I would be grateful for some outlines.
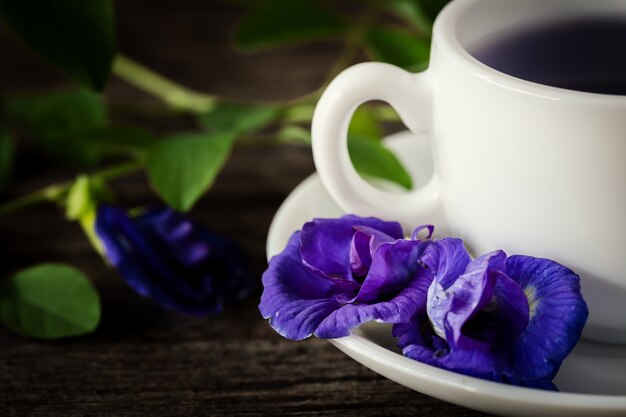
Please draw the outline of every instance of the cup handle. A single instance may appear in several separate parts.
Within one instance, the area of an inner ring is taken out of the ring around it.
[[[413,74],[392,65],[380,63],[364,63],[348,68],[334,79],[323,94],[316,107],[312,123],[312,143],[314,159],[317,171],[324,185],[334,200],[347,212],[364,216],[373,216],[399,221],[406,226],[414,226],[430,221],[438,206],[440,184],[436,172],[426,185],[416,190],[400,194],[382,190],[371,185],[360,177],[351,162],[348,151],[347,136],[349,122],[356,108],[364,102],[372,100],[382,100],[394,107],[405,125],[414,133],[430,133],[432,126],[432,94],[429,71]]]

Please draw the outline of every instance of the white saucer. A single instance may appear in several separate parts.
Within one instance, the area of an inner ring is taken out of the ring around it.
[[[516,387],[469,377],[436,368],[404,357],[396,346],[388,324],[371,323],[356,329],[351,336],[329,341],[336,347],[357,361],[376,372],[394,381],[412,389],[439,399],[477,410],[505,416],[529,416],[536,417],[563,416],[626,416],[626,347],[581,341],[564,363],[554,382],[562,392],[552,392]],[[282,251],[292,233],[300,228],[305,222],[317,217],[338,217],[343,213],[327,193],[317,175],[313,174],[299,185],[287,198],[278,211],[271,225],[267,242],[267,252],[268,258]],[[432,172],[429,146],[427,141],[408,132],[402,132],[387,138],[387,144],[405,164],[409,158],[419,158],[420,162],[405,165],[415,167],[411,173],[416,186],[426,183]]]

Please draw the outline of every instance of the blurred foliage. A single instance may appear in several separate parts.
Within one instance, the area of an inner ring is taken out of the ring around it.
[[[393,64],[409,70],[418,71],[424,70],[428,62],[430,47],[429,42],[424,39],[417,38],[409,33],[395,28],[373,28],[367,32],[366,39],[370,53],[376,60]]]
[[[60,205],[69,220],[78,221],[95,248],[102,248],[92,229],[98,205],[115,198],[107,186],[108,180],[139,170],[145,170],[152,187],[165,203],[180,211],[190,210],[212,185],[235,145],[263,143],[311,145],[310,125],[315,105],[325,87],[338,73],[364,57],[393,64],[411,71],[424,70],[428,64],[432,21],[447,1],[439,0],[211,0],[242,9],[243,15],[232,34],[232,46],[246,53],[330,40],[342,43],[343,49],[323,84],[306,96],[287,102],[263,103],[233,102],[224,98],[187,88],[116,52],[113,0],[0,0],[0,18],[23,44],[79,85],[65,90],[16,95],[3,99],[0,132],[0,192],[7,187],[15,157],[16,140],[30,140],[36,149],[59,163],[96,171],[80,174],[75,180],[50,186],[0,205],[0,215],[36,203],[50,201]],[[0,319],[10,328],[20,333],[42,338],[54,338],[90,332],[97,325],[100,310],[98,296],[83,274],[65,265],[45,264],[21,272],[0,283]],[[408,190],[412,187],[411,178],[395,156],[381,141],[384,123],[399,121],[398,115],[386,105],[369,103],[358,108],[349,127],[348,149],[355,168],[364,176],[393,182]],[[111,74],[157,98],[168,112],[189,114],[197,121],[198,130],[161,137],[142,127],[111,123],[107,104],[101,95]],[[102,164],[114,161],[117,165],[99,168]]]
[[[269,0],[255,2],[253,9],[242,21],[235,35],[236,45],[245,50],[255,50],[309,41],[317,40],[344,33],[348,26],[346,22],[328,9],[323,7],[315,0]]]
[[[0,0],[0,15],[8,26],[23,43],[60,70],[86,87],[100,91],[104,89],[116,51],[114,16],[112,0],[48,0],[44,1],[32,0]]]
[[[8,131],[0,130],[0,192],[4,190],[9,180],[13,163],[13,156],[15,147],[13,138]]]
[[[63,91],[13,97],[5,101],[5,115],[9,121],[24,128],[43,151],[65,162],[69,162],[80,167],[91,167],[96,165],[100,158],[99,146],[88,141],[80,141],[68,139],[68,135],[75,135],[84,130],[104,126],[106,122],[106,109],[102,100],[101,96],[86,89],[78,88]]]

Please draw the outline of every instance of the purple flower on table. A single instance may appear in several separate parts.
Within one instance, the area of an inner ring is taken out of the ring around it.
[[[418,259],[430,244],[431,240],[405,239],[400,223],[348,215],[338,219],[316,219],[305,224],[302,229],[292,235],[284,251],[271,259],[267,270],[263,275],[264,289],[259,307],[262,315],[278,333],[289,339],[300,340],[313,335],[323,338],[336,338],[350,335],[350,330],[364,322],[377,321],[392,323],[406,322],[420,309],[425,308],[427,287],[432,280],[432,274],[418,263]]]
[[[255,285],[247,266],[247,260],[242,251],[232,242],[193,223],[180,214],[166,207],[152,209],[132,218],[120,207],[101,205],[98,210],[94,229],[103,244],[105,254],[112,265],[116,267],[128,285],[140,295],[151,298],[164,308],[191,315],[200,316],[219,313],[225,301],[240,299],[251,293]]]
[[[530,387],[555,389],[551,382],[564,359],[577,343],[588,314],[587,307],[580,292],[579,277],[570,270],[551,260],[518,255],[509,257],[502,251],[495,251],[472,260],[459,239],[448,238],[432,243],[419,260],[432,273],[434,278],[428,289],[426,308],[419,311],[409,322],[394,325],[393,333],[406,356],[435,366],[473,376]]]

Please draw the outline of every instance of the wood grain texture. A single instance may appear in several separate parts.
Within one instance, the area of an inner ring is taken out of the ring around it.
[[[285,340],[272,331],[257,311],[258,293],[245,302],[229,306],[221,317],[195,319],[163,311],[125,286],[115,271],[108,269],[90,247],[77,225],[66,223],[59,211],[51,206],[37,206],[0,219],[0,273],[4,275],[37,262],[52,261],[72,263],[92,278],[103,299],[103,318],[98,331],[90,336],[54,342],[40,342],[18,336],[0,328],[0,416],[255,416],[260,415],[423,416],[475,417],[483,414],[435,400],[395,384],[356,363],[324,341],[314,339],[296,343]],[[238,10],[201,0],[180,2],[146,0],[117,3],[120,47],[127,54],[192,88],[233,97],[271,100],[292,98],[316,88],[325,76],[341,44],[325,43],[254,55],[239,55],[228,47],[227,37],[238,19]],[[207,227],[233,237],[249,252],[258,278],[265,267],[265,241],[269,224],[280,203],[297,184],[314,170],[309,149],[292,146],[275,147],[257,146],[237,149],[209,194],[202,199],[190,216]],[[4,30],[0,34],[0,53],[3,58],[0,94],[61,85],[67,82],[22,48]],[[15,180],[6,198],[28,192],[52,181],[71,178],[77,172],[56,166],[22,145]],[[121,204],[130,207],[157,201],[140,173],[113,183]],[[151,100],[147,96],[114,79],[107,90],[107,99],[111,102]],[[160,132],[192,128],[190,120],[134,116]]]

